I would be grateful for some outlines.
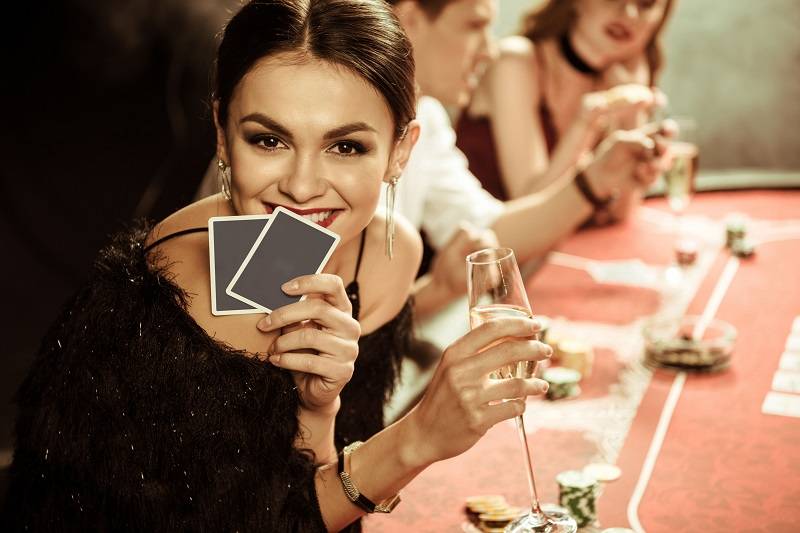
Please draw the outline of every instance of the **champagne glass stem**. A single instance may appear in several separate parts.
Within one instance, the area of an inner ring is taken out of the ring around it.
[[[544,516],[541,510],[535,483],[531,458],[527,441],[527,437],[524,425],[524,420],[522,415],[516,416],[516,422],[519,438],[524,450],[524,454],[527,467],[526,471],[528,480],[530,499],[531,497],[531,512],[536,515],[541,516],[544,520]]]

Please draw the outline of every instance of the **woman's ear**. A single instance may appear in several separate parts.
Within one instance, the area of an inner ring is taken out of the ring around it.
[[[215,99],[213,102],[213,117],[216,134],[216,151],[217,157],[228,165],[230,165],[230,161],[228,154],[225,132],[219,120],[219,100]]]
[[[416,120],[411,120],[408,124],[402,137],[396,141],[384,179],[388,183],[394,177],[401,175],[410,157],[412,150],[418,139],[420,134],[420,123]]]

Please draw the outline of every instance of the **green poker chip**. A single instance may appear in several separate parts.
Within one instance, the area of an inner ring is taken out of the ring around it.
[[[598,481],[590,475],[582,471],[576,470],[563,471],[555,477],[559,487],[559,505],[563,506],[575,520],[579,528],[593,523],[597,520],[596,503],[596,493],[599,486]]]
[[[581,378],[581,373],[573,369],[562,367],[553,367],[546,369],[542,377],[549,385],[546,395],[546,399],[553,400],[575,397],[579,395],[581,390],[578,384]]]

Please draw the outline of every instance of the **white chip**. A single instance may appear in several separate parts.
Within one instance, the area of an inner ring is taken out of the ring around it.
[[[583,471],[601,482],[609,482],[617,480],[621,475],[621,469],[615,465],[604,463],[593,463],[586,466]]]

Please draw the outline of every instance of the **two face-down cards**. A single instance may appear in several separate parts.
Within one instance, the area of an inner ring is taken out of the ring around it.
[[[209,238],[212,314],[217,315],[270,313],[275,309],[301,300],[305,296],[289,296],[281,290],[281,285],[299,276],[320,273],[332,254],[340,239],[337,234],[279,206],[271,215],[252,215],[209,218]]]

